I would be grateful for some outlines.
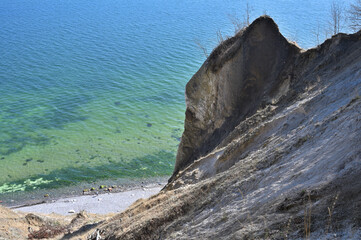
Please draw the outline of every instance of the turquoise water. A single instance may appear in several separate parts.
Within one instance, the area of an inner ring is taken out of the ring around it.
[[[139,0],[132,1],[112,0],[93,1],[43,0],[0,0],[0,193],[66,186],[86,181],[105,179],[148,177],[170,175],[173,169],[176,151],[183,128],[185,106],[184,97],[184,86],[206,58],[195,42],[201,43],[209,52],[217,45],[216,31],[220,30],[224,36],[234,34],[234,28],[230,20],[232,15],[241,19],[245,8],[244,1],[216,0],[212,1]],[[265,13],[274,18],[283,34],[291,40],[296,40],[301,47],[308,48],[318,45],[315,33],[320,25],[320,42],[325,38],[331,0],[307,1],[264,1],[250,1],[252,19]]]

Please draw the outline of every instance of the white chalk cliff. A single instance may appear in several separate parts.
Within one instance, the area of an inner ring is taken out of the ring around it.
[[[352,35],[338,34],[316,48],[305,51],[290,43],[282,36],[272,19],[265,16],[257,19],[250,26],[219,45],[188,83],[186,89],[186,113],[185,128],[178,151],[175,171],[168,184],[160,193],[146,200],[141,200],[112,220],[100,226],[98,232],[102,237],[114,239],[302,239],[306,238],[347,239],[361,239],[361,31]]]

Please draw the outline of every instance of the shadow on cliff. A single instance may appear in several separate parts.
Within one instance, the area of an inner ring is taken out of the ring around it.
[[[173,176],[200,157],[206,155],[217,147],[239,123],[255,113],[259,108],[275,102],[278,89],[286,82],[291,80],[293,63],[300,52],[299,48],[289,42],[281,35],[277,26],[271,18],[265,16],[257,19],[250,26],[239,32],[233,37],[224,41],[214,50],[200,69],[191,79],[186,86],[186,101],[187,105],[185,123],[185,129],[179,146],[175,168]]]

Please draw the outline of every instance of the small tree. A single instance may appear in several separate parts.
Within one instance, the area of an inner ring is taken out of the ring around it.
[[[235,31],[236,34],[238,32],[245,27],[245,25],[237,16],[229,14],[229,16],[228,14],[230,20],[234,27]]]
[[[235,33],[236,33],[242,29],[250,25],[250,16],[253,9],[249,3],[247,1],[246,6],[246,8],[244,14],[243,21],[242,21],[235,15],[228,15],[231,21],[235,28]]]
[[[320,43],[320,25],[318,22],[317,27],[317,29],[315,31],[311,32],[315,35],[317,44],[318,46]]]
[[[250,14],[252,10],[252,9],[247,1],[246,8],[246,17],[245,22],[246,26],[249,26],[250,24]]]
[[[219,44],[221,44],[224,40],[223,36],[220,30],[219,30],[215,33],[217,33],[217,39]]]
[[[361,29],[361,0],[357,0],[353,5],[352,3],[349,10],[349,14],[350,26],[353,30],[357,31]]]
[[[332,2],[330,10],[331,16],[331,20],[330,24],[332,28],[332,32],[334,36],[335,35],[340,32],[340,28],[342,19],[342,8],[340,4],[338,4],[334,1],[335,2]]]

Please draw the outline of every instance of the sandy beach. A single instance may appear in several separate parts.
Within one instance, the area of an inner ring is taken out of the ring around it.
[[[74,197],[64,198],[47,203],[43,203],[29,206],[19,207],[14,207],[13,210],[17,212],[23,212],[47,214],[54,213],[62,215],[68,215],[82,211],[85,211],[90,213],[101,214],[115,213],[120,212],[124,210],[137,200],[141,198],[147,198],[159,192],[162,188],[162,186],[146,186],[121,192],[113,193],[106,193],[95,195],[86,195]]]

